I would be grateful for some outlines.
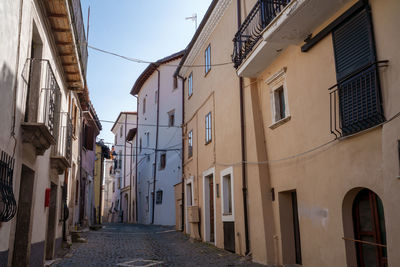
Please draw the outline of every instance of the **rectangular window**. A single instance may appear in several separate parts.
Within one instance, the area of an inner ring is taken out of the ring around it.
[[[178,80],[176,76],[174,76],[173,79],[173,89],[176,89],[178,86]]]
[[[188,95],[189,97],[192,96],[193,92],[193,72],[189,75],[188,82]]]
[[[142,152],[142,138],[140,138],[139,143],[139,152]]]
[[[205,120],[205,143],[207,144],[211,142],[212,140],[212,123],[211,112],[210,112],[206,115]]]
[[[193,130],[191,130],[190,132],[189,130],[188,137],[188,158],[191,158],[193,155]]]
[[[142,111],[144,115],[146,111],[146,98],[144,98],[143,101],[143,106]]]
[[[118,168],[122,169],[122,150],[119,151],[118,162]]]
[[[156,90],[155,93],[155,104],[157,104],[158,98],[158,90]]]
[[[150,139],[149,134],[151,133],[147,132],[145,133],[146,135],[146,142],[148,148],[150,144]]]
[[[331,90],[331,94],[338,94],[339,104],[339,114],[341,130],[343,135],[349,135],[369,128],[379,124],[385,120],[383,113],[379,80],[379,76],[376,61],[376,55],[370,13],[365,8],[351,18],[333,30],[332,35],[335,59],[337,82],[337,92]]]
[[[162,204],[163,191],[162,190],[158,190],[156,193],[156,204]]]
[[[121,125],[120,130],[120,137],[124,136],[123,135],[123,125]]]
[[[161,170],[165,169],[166,165],[166,154],[164,151],[160,156],[160,170]]]
[[[286,117],[285,112],[285,98],[283,86],[282,86],[275,90],[274,92],[275,110],[275,121],[278,121],[283,119]]]
[[[95,142],[94,131],[93,127],[92,127],[87,124],[85,124],[83,130],[83,146],[88,150],[93,150],[94,142]]]
[[[169,112],[168,111],[169,123],[168,121],[168,126],[170,127],[174,126],[175,122],[175,111],[173,110]]]
[[[205,53],[205,74],[207,74],[211,69],[211,45],[210,45],[206,48]]]
[[[223,195],[223,215],[231,215],[232,213],[232,192],[231,175],[229,174],[224,176],[223,177],[222,185]]]

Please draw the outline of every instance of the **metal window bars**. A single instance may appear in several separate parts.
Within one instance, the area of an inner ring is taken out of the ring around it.
[[[15,159],[3,151],[1,151],[0,164],[0,222],[7,222],[11,220],[15,216],[17,209],[17,204],[14,196],[13,187],[14,160]]]
[[[28,122],[39,123],[44,123],[53,137],[55,134],[55,115],[59,106],[60,89],[50,63],[48,59],[28,58],[24,66],[22,73],[22,77],[27,88],[24,101],[26,101],[30,96],[34,90],[38,89],[39,91],[37,106],[37,114],[29,119]],[[34,80],[38,80],[39,88],[32,86]],[[29,105],[33,103],[30,98],[28,100],[26,108],[27,110]],[[41,75],[38,77],[33,77],[37,75]]]
[[[72,150],[72,121],[70,117],[68,112],[60,112],[59,121],[57,124],[60,126],[56,128],[55,134],[56,140],[57,142],[55,146],[53,146],[52,151],[52,155],[55,156],[59,157],[60,156],[65,158],[69,163],[71,162]]]
[[[387,66],[388,60],[383,60],[372,63],[352,73],[343,79],[337,84],[329,88],[330,108],[330,132],[337,138],[344,136],[348,136],[375,126],[385,121],[381,100],[378,67],[382,67]]]
[[[262,36],[263,31],[272,21],[292,0],[258,0],[257,2],[244,21],[235,36],[233,40],[234,44],[234,48],[232,58],[233,63],[235,68],[238,68],[247,56],[258,42]]]

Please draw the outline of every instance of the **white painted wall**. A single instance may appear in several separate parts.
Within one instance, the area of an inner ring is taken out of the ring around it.
[[[175,225],[175,207],[174,190],[173,186],[181,181],[182,170],[181,169],[181,159],[182,137],[181,133],[182,115],[182,90],[181,83],[178,82],[178,88],[173,89],[173,75],[176,68],[167,64],[177,65],[180,60],[175,60],[159,67],[160,72],[159,123],[158,150],[166,150],[166,168],[160,171],[160,158],[161,152],[157,153],[156,179],[155,192],[159,190],[163,191],[162,204],[155,204],[154,224],[161,225]],[[152,197],[154,177],[154,169],[155,155],[157,112],[156,93],[158,86],[158,74],[156,70],[148,79],[142,87],[138,95],[138,111],[139,121],[137,138],[142,139],[142,151],[138,151],[138,215],[139,223],[150,224],[152,220]],[[174,127],[167,127],[169,122],[169,118],[168,114],[171,110],[175,110],[175,118]],[[146,110],[143,114],[143,101],[146,97]],[[149,133],[149,144],[147,144],[147,133]]]

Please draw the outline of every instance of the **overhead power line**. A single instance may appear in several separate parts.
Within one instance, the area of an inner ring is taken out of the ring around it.
[[[158,62],[157,62],[135,58],[130,57],[126,56],[102,49],[89,45],[87,46],[92,49],[100,52],[118,57],[132,62],[143,64],[158,64]],[[189,65],[181,64],[183,65],[177,64],[170,64],[167,63],[162,65],[177,67],[181,66],[182,67],[205,67],[206,65],[204,64],[197,64]],[[206,66],[218,66],[233,65],[233,62],[224,62],[222,63],[217,63],[208,65]]]

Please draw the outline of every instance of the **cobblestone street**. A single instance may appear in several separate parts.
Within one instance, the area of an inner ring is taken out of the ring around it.
[[[235,266],[263,266],[245,260],[244,258],[237,255],[214,247],[205,243],[192,241],[180,232],[176,232],[170,228],[155,226],[134,225],[120,224],[108,224],[99,231],[91,231],[81,235],[87,239],[88,243],[74,243],[70,252],[62,260],[57,262],[54,266],[130,266]]]

